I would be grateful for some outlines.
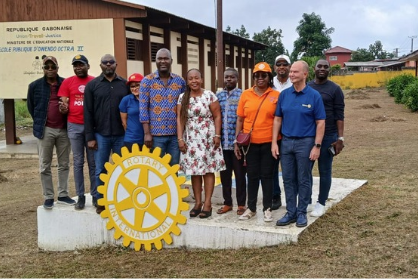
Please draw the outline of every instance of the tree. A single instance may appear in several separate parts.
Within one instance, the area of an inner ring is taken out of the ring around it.
[[[394,54],[393,53],[389,53],[383,50],[383,46],[381,42],[382,41],[377,40],[374,44],[370,44],[369,47],[369,51],[373,56],[376,59],[382,59],[393,58]]]
[[[357,48],[357,50],[353,52],[351,57],[350,62],[361,62],[372,61],[374,60],[374,56],[368,49],[362,48]]]
[[[256,51],[255,58],[255,63],[264,61],[270,64],[273,70],[273,65],[276,57],[281,54],[285,54],[283,44],[281,40],[282,36],[282,29],[278,29],[280,30],[272,29],[269,25],[268,28],[263,30],[259,33],[254,33],[253,40],[257,42],[262,43],[268,46],[265,50]]]
[[[226,29],[226,32],[228,32],[235,35],[248,39],[250,39],[250,36],[248,32],[247,33],[245,26],[244,28],[244,24],[243,26],[242,24],[240,29],[236,29],[235,31],[232,31],[230,26],[228,25]]]
[[[294,42],[294,49],[291,56],[293,61],[297,60],[298,53],[305,52],[305,56],[311,57],[316,56],[323,56],[323,51],[331,47],[332,40],[330,36],[334,31],[334,27],[327,28],[325,24],[322,20],[320,16],[314,13],[308,14],[304,13],[301,20],[296,30],[300,37]]]

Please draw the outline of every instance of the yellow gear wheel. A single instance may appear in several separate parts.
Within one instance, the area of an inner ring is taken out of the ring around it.
[[[108,218],[106,229],[115,229],[114,238],[118,239],[123,236],[123,245],[127,247],[133,242],[135,250],[139,251],[143,245],[148,252],[154,247],[159,250],[163,247],[162,239],[168,244],[172,243],[171,233],[178,235],[182,232],[177,224],[185,224],[187,220],[180,212],[188,210],[189,206],[183,199],[188,196],[188,190],[180,187],[185,181],[185,177],[177,177],[179,165],[169,166],[171,156],[167,154],[160,158],[161,148],[154,148],[152,153],[145,145],[140,152],[138,145],[134,144],[131,152],[124,146],[121,151],[122,155],[112,154],[112,163],[104,164],[108,174],[101,174],[100,178],[105,184],[98,187],[98,191],[104,196],[98,200],[98,204],[105,206],[105,210],[100,214],[102,218]]]

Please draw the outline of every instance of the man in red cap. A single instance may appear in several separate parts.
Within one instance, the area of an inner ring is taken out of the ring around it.
[[[72,205],[76,203],[68,195],[69,158],[70,150],[70,143],[67,135],[66,122],[66,116],[60,113],[58,91],[64,79],[58,75],[58,63],[56,58],[52,56],[46,56],[43,60],[43,68],[44,76],[36,80],[29,85],[27,97],[27,104],[28,110],[33,119],[33,134],[38,140],[38,148],[41,182],[45,200],[43,205],[45,209],[52,209],[54,205],[54,190],[51,169],[51,164],[53,157],[53,150],[55,145],[58,162],[58,203],[62,203]]]
[[[84,55],[76,55],[72,60],[73,70],[75,75],[64,80],[57,95],[62,98],[62,103],[60,107],[60,112],[64,114],[68,113],[68,119],[67,128],[73,154],[74,176],[75,187],[78,200],[75,206],[76,211],[85,208],[85,195],[84,173],[83,169],[85,154],[86,151],[89,171],[90,187],[90,192],[94,198],[96,193],[95,172],[94,151],[87,148],[87,143],[85,138],[83,109],[84,105],[84,91],[86,84],[95,77],[88,75],[88,71],[90,67],[88,60]]]

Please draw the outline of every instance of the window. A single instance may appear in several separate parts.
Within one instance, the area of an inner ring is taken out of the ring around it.
[[[127,38],[126,40],[127,54],[127,59],[130,60],[143,61],[142,48],[142,41],[130,38]]]
[[[156,54],[158,50],[164,47],[164,45],[163,44],[151,42],[151,60],[152,62],[156,62]]]
[[[338,57],[336,56],[330,56],[329,59],[331,61],[337,61],[338,59]]]

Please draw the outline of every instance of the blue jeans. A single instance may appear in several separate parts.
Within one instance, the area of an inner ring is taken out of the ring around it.
[[[333,142],[337,141],[338,136],[336,133],[329,135],[325,135],[323,139],[320,154],[318,161],[318,167],[320,178],[320,182],[318,200],[319,204],[325,205],[327,198],[328,200],[329,192],[331,187],[332,179],[332,170],[333,156],[329,153],[328,149]]]
[[[178,145],[178,139],[176,135],[171,135],[169,136],[153,136],[153,148],[158,147],[162,148],[161,149],[161,156],[162,158],[165,154],[169,154],[171,155],[171,159],[170,164],[172,166],[178,164],[179,164],[180,155],[180,151]]]
[[[95,173],[96,179],[96,187],[92,193],[93,196],[93,192],[97,198],[102,198],[102,194],[97,192],[97,187],[105,184],[100,179],[100,173],[106,173],[106,170],[104,166],[107,161],[108,163],[111,152],[121,155],[121,149],[124,143],[124,136],[103,136],[98,133],[95,133],[95,136],[98,148],[94,154],[96,169]]]
[[[281,195],[281,191],[279,181],[279,167],[280,157],[276,160],[275,158],[274,161],[273,180],[273,199],[278,199]],[[281,141],[282,140],[278,141],[279,151],[281,147]]]
[[[92,196],[97,193],[93,193],[93,189],[96,190],[95,162],[94,159],[94,151],[88,148],[87,147],[87,142],[85,138],[84,129],[84,125],[68,122],[67,128],[68,138],[70,139],[72,152],[73,152],[73,157],[74,179],[76,192],[77,196],[83,196],[85,193],[84,172],[83,169],[84,165],[85,153],[86,151],[89,174],[90,186],[90,192]]]
[[[306,214],[308,205],[310,201],[312,193],[312,170],[314,162],[309,159],[310,153],[314,145],[315,137],[293,138],[283,137],[281,145],[281,158],[282,174],[286,199],[286,211],[292,216],[296,216],[301,213]]]

